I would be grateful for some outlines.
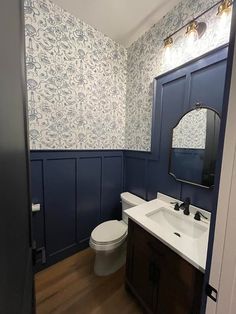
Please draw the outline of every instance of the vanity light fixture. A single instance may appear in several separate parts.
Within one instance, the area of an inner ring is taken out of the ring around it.
[[[173,44],[173,39],[171,36],[167,38],[164,40],[164,48],[170,48]]]
[[[167,48],[171,47],[173,44],[173,36],[177,34],[180,31],[187,27],[186,34],[189,38],[189,42],[191,43],[197,39],[201,38],[205,32],[207,28],[207,24],[204,22],[197,22],[201,17],[213,9],[218,7],[218,11],[217,15],[224,15],[230,11],[232,7],[234,1],[232,0],[221,0],[216,3],[193,19],[191,22],[184,25],[168,36],[164,41],[164,47]]]
[[[217,15],[223,15],[225,13],[227,14],[231,9],[233,2],[232,0],[223,0],[219,6],[218,9]]]
[[[187,27],[186,34],[187,35],[194,34],[198,34],[198,22],[194,20],[195,21],[190,22]]]

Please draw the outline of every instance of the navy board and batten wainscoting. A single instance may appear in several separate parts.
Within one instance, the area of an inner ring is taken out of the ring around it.
[[[169,158],[172,136],[172,129],[186,112],[195,107],[197,102],[213,109],[221,115],[223,103],[228,47],[224,46],[159,77],[154,80],[154,95],[152,133],[152,145],[151,152],[117,150],[41,151],[31,151],[32,199],[32,203],[40,203],[41,211],[33,214],[33,237],[35,241],[38,253],[36,270],[49,265],[87,246],[92,230],[103,221],[121,218],[120,192],[128,191],[147,200],[154,199],[158,191],[179,199],[190,197],[192,204],[208,210],[213,211],[214,188],[209,189],[176,181],[169,173]],[[43,267],[41,261],[45,262]]]
[[[32,202],[41,204],[41,211],[33,213],[33,237],[37,248],[36,269],[50,265],[63,258],[70,255],[79,250],[87,247],[91,232],[97,225],[106,220],[117,219],[121,219],[121,211],[120,194],[123,190],[123,151],[31,151]]]

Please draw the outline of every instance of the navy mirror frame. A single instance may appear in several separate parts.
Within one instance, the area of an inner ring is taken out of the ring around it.
[[[162,103],[162,93],[157,95],[157,91],[161,89],[162,84],[169,79],[170,76],[177,78],[182,76],[186,76],[185,71],[185,67],[193,65],[196,71],[204,66],[206,67],[211,64],[219,62],[227,59],[228,53],[228,44],[225,44],[190,61],[180,66],[162,74],[154,79],[153,86],[153,95],[152,118],[151,143],[151,150],[149,153],[149,158],[153,160],[159,160],[160,156],[160,144],[162,124],[162,110],[163,112]],[[191,108],[189,106],[187,97],[185,97],[185,105],[186,111],[194,108],[194,104]]]
[[[216,114],[217,114],[220,119],[221,119],[221,115],[214,109],[204,104],[200,103],[195,103],[195,107],[194,107],[183,114],[183,116],[181,116],[176,125],[175,124],[172,130],[172,135],[170,139],[169,159],[169,166],[168,171],[170,176],[171,175],[176,181],[189,184],[206,189],[213,189],[214,187],[214,185],[208,186],[203,185],[189,181],[177,178],[175,174],[171,172],[171,162],[172,158],[171,150],[172,152],[173,135],[173,131],[178,125],[183,118],[189,113],[195,110],[202,109],[207,109],[212,111]],[[215,169],[216,171],[216,166]],[[223,104],[222,105],[223,107]]]

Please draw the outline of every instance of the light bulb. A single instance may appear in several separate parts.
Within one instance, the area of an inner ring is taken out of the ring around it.
[[[216,23],[217,31],[218,35],[223,37],[229,35],[229,31],[231,22],[231,16],[232,10],[224,10],[226,11],[222,11],[221,14],[218,14],[219,18],[218,19],[217,25]]]
[[[223,12],[222,13],[220,17],[220,25],[222,28],[226,28],[225,27],[227,24],[229,13],[230,12],[225,11]]]
[[[187,37],[187,42],[188,46],[192,46],[194,43],[198,38],[198,25],[199,25],[197,21],[192,21],[192,23],[191,21],[187,27],[186,35]]]
[[[165,50],[165,59],[168,60],[170,59],[171,53],[171,48],[170,47],[166,47]]]
[[[189,46],[193,45],[196,40],[198,39],[198,35],[197,31],[190,31],[192,32],[188,33],[187,38],[187,42]]]

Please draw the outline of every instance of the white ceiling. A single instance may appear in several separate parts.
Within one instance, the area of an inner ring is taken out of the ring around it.
[[[159,20],[181,0],[52,0],[57,4],[81,20],[92,26],[103,33],[107,35],[114,40],[127,47],[144,33]]]

